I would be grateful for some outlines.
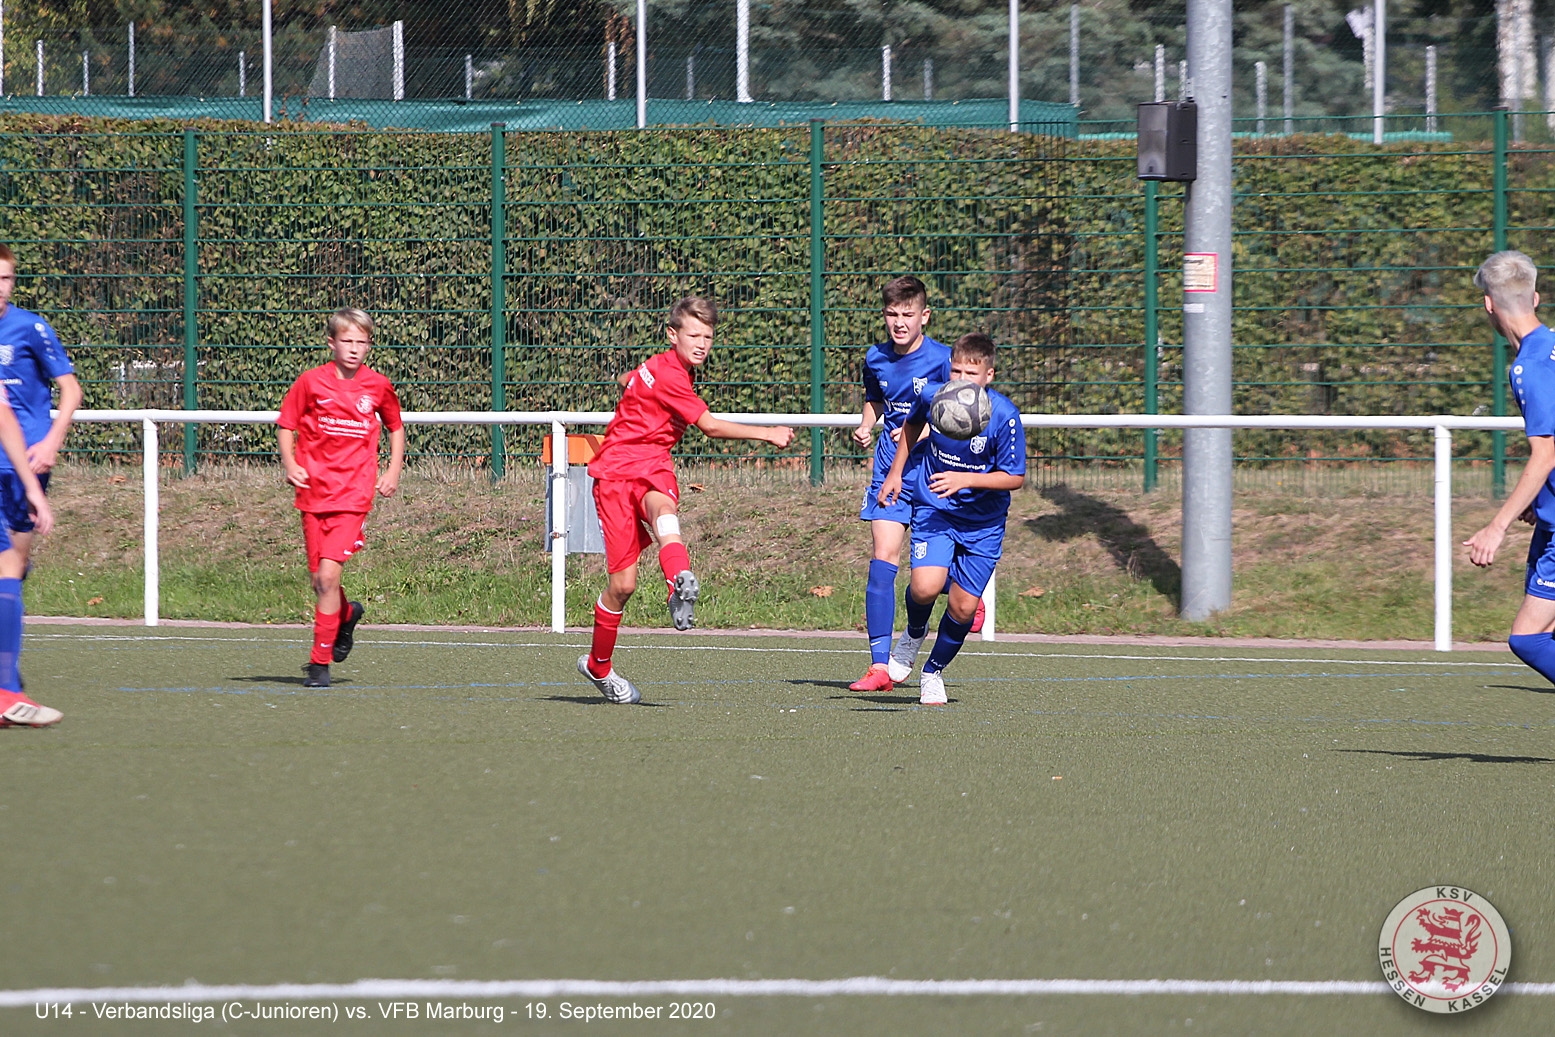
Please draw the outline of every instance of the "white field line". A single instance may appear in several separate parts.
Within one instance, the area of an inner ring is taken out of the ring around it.
[[[963,651],[969,656],[982,655],[992,658],[1065,659],[1192,663],[1211,662],[1234,663],[1246,662],[1271,663],[1431,667],[1452,669],[1467,668],[1524,669],[1525,665],[1518,661],[1500,663],[1334,658],[1110,654],[1075,652],[1032,652],[987,650],[970,643]],[[277,644],[308,641],[305,636],[292,638],[222,637],[191,635],[93,635],[28,633],[30,641],[51,640],[142,642],[179,642]],[[719,645],[629,644],[623,647],[630,651],[661,650],[665,651],[782,654],[819,654],[860,655],[863,649],[752,647]],[[588,642],[493,642],[410,640],[382,640],[374,638],[370,644],[405,647],[499,648],[562,648],[572,651],[589,648]]]
[[[670,997],[988,996],[1091,995],[1303,996],[1392,994],[1392,989],[1383,981],[1280,981],[1163,979],[1129,980],[1043,979],[986,980],[908,980],[879,977],[856,977],[827,980],[785,979],[755,980],[725,979],[624,981],[558,979],[550,980],[480,981],[367,979],[345,984],[187,985],[154,987],[46,988],[0,992],[0,1008],[55,1003],[116,1002],[120,1003],[318,1000],[338,999],[353,1000],[435,998],[493,999],[504,998],[599,997],[603,998]],[[1510,983],[1501,988],[1504,994],[1555,996],[1555,983]]]

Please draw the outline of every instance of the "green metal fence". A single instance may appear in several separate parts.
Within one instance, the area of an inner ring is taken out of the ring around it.
[[[700,388],[716,409],[750,411],[856,410],[861,347],[880,338],[878,286],[909,271],[929,282],[937,337],[985,329],[1001,343],[998,382],[1024,409],[1057,413],[1175,411],[1181,403],[1181,188],[1148,189],[1134,178],[1132,140],[1076,139],[1068,127],[956,128],[820,123],[791,127],[624,132],[425,134],[209,125],[179,132],[0,133],[0,203],[21,264],[17,303],[46,313],[74,354],[92,407],[273,408],[300,369],[322,361],[322,320],[342,303],[366,307],[380,320],[374,364],[395,379],[409,409],[610,409],[618,376],[662,343],[662,312],[683,293],[715,297],[726,316]],[[1550,146],[1508,144],[1506,113],[1442,117],[1435,132],[1375,145],[1330,120],[1284,135],[1239,136],[1236,156],[1235,317],[1236,408],[1242,413],[1504,413],[1504,345],[1495,349],[1468,277],[1487,252],[1508,243],[1540,258],[1555,188]],[[1429,457],[1430,444],[1405,434],[1334,437],[1239,433],[1236,449],[1248,464],[1334,464]],[[1177,455],[1176,437],[1097,429],[1032,435],[1032,462],[1142,465],[1147,483]],[[534,453],[533,433],[416,428],[411,449],[503,470],[510,457]],[[181,462],[270,454],[271,437],[251,427],[186,426]],[[860,454],[841,433],[815,433],[806,459],[813,476]],[[132,433],[79,429],[77,450],[134,454]],[[1502,444],[1461,436],[1459,453],[1501,466]],[[688,451],[730,461],[748,452],[691,437]]]

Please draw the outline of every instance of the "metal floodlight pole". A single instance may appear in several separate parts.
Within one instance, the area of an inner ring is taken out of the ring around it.
[[[1284,134],[1289,135],[1293,134],[1294,102],[1294,19],[1293,6],[1287,3],[1284,8],[1283,51],[1283,106]]]
[[[338,35],[337,25],[329,25],[327,31],[327,95],[330,100],[336,100],[337,39]]]
[[[263,121],[266,125],[272,122],[273,94],[272,61],[272,0],[264,0],[262,18],[262,101]]]
[[[1008,114],[1009,128],[1012,133],[1019,131],[1020,111],[1019,59],[1019,0],[1009,0],[1008,11]]]
[[[136,48],[135,24],[132,20],[128,25],[128,51],[127,96],[135,97]]]
[[[1069,72],[1070,104],[1077,107],[1080,103],[1079,86],[1079,50],[1080,28],[1080,9],[1078,4],[1070,4]]]
[[[638,129],[646,128],[647,102],[647,0],[637,0],[636,38],[635,42],[636,60],[636,93],[637,99],[636,124]]]
[[[736,100],[740,103],[748,103],[753,100],[750,90],[749,69],[750,0],[737,0],[736,21],[736,55],[737,59],[736,78]]]
[[[397,20],[392,24],[393,54],[393,100],[398,101],[404,100],[404,67],[405,61],[404,24],[403,20]]]
[[[1385,22],[1386,0],[1374,0],[1374,10],[1372,30],[1374,45],[1373,110],[1373,144],[1382,144],[1384,137],[1385,84],[1386,76],[1386,27]]]
[[[1197,110],[1197,179],[1188,184],[1184,221],[1184,414],[1232,414],[1231,286],[1232,274],[1232,0],[1187,0],[1188,63]],[[1181,615],[1187,620],[1203,620],[1232,604],[1232,437],[1229,429],[1192,429],[1183,434],[1183,526]]]

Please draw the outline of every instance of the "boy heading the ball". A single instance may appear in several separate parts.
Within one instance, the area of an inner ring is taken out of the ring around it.
[[[718,314],[711,301],[693,296],[681,299],[668,312],[666,335],[670,348],[644,361],[631,373],[597,455],[588,467],[605,543],[608,584],[595,603],[591,650],[578,660],[578,669],[608,701],[625,704],[641,701],[638,689],[613,669],[612,658],[625,605],[637,588],[637,564],[641,553],[657,539],[659,563],[666,583],[668,608],[676,629],[685,630],[695,625],[694,606],[700,591],[680,531],[678,516],[678,484],[671,450],[693,424],[710,438],[763,441],[783,449],[795,438],[793,428],[750,426],[714,417],[694,389],[694,373],[710,356]]]
[[[872,662],[864,676],[849,686],[852,691],[890,691],[894,685],[888,674],[896,604],[895,584],[901,552],[914,511],[910,488],[889,504],[882,503],[878,492],[899,453],[911,464],[921,457],[924,445],[903,435],[903,424],[927,387],[949,379],[950,349],[925,334],[931,314],[924,282],[910,275],[888,281],[882,291],[888,341],[868,348],[862,374],[864,401],[859,424],[851,434],[858,446],[869,447],[877,420],[882,424],[875,448],[872,478],[863,498],[859,519],[870,523],[873,549],[866,586],[865,610]],[[910,449],[899,449],[904,441]]]
[[[388,377],[364,365],[374,333],[374,320],[361,309],[341,308],[328,319],[326,333],[332,361],[302,373],[285,396],[278,420],[278,447],[286,479],[295,489],[295,505],[301,513],[308,561],[316,603],[313,640],[304,687],[330,687],[330,663],[344,661],[353,647],[355,628],[366,610],[361,602],[348,601],[341,586],[343,564],[364,546],[364,525],[376,493],[388,498],[396,493],[404,458],[406,438],[397,395]],[[381,476],[377,468],[382,428],[390,430],[390,462]]]
[[[1007,397],[988,387],[994,375],[996,350],[990,337],[977,332],[959,337],[952,349],[949,377],[985,387],[991,404],[991,418],[982,433],[965,440],[953,439],[931,425],[922,459],[910,473],[908,459],[899,453],[878,493],[882,505],[894,503],[904,495],[904,477],[910,481],[913,504],[910,583],[905,598],[907,624],[888,663],[891,680],[900,682],[908,676],[924,639],[935,600],[948,587],[948,600],[933,648],[920,676],[920,704],[944,705],[947,698],[941,673],[961,648],[971,628],[977,604],[1001,555],[1011,491],[1023,486],[1026,469],[1025,436],[1018,409]],[[911,441],[923,433],[937,385],[925,390],[908,416],[903,435]]]

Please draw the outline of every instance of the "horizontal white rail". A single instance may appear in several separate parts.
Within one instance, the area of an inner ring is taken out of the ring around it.
[[[1244,430],[1434,430],[1434,647],[1439,651],[1451,651],[1451,587],[1452,565],[1451,502],[1452,431],[1459,430],[1521,430],[1521,417],[1452,416],[1210,415],[1071,415],[1024,414],[1021,421],[1026,428],[1105,428],[1138,429],[1222,428]],[[143,431],[143,474],[145,490],[145,625],[157,626],[159,605],[158,538],[159,497],[157,435],[159,424],[274,424],[277,411],[148,410],[78,410],[75,421],[98,423],[140,423]],[[609,423],[611,411],[463,411],[459,412],[404,412],[406,424],[479,425],[549,425],[559,444],[570,426],[597,426]],[[562,633],[565,621],[566,490],[567,450],[558,448],[553,452],[552,629]],[[852,414],[720,414],[716,417],[747,424],[805,427],[851,427],[859,420]],[[984,632],[985,640],[994,638],[994,610],[990,608]]]

